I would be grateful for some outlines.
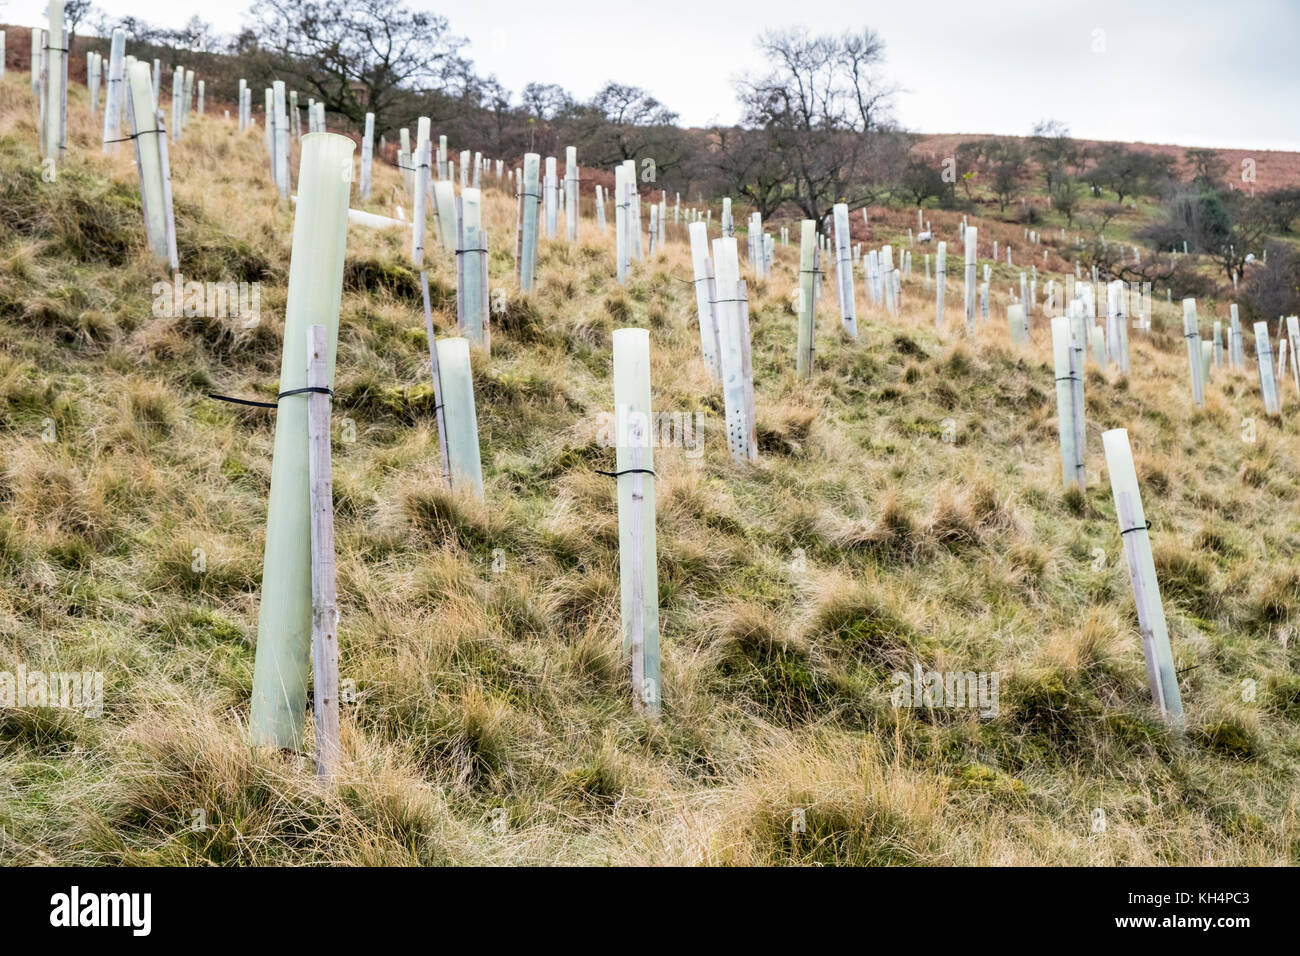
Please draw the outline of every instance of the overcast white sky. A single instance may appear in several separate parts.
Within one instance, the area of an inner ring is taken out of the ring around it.
[[[915,131],[1026,134],[1038,118],[1061,118],[1076,137],[1256,149],[1300,149],[1300,70],[1293,45],[1300,39],[1300,2],[1289,0],[899,0],[868,5],[847,0],[660,0],[647,3],[571,0],[553,4],[496,0],[451,4],[414,0],[411,5],[446,15],[454,32],[470,40],[468,51],[482,73],[493,73],[516,94],[529,81],[555,82],[585,98],[610,79],[645,87],[693,126],[736,119],[733,78],[760,65],[752,41],[762,29],[799,24],[819,33],[871,26],[886,40],[888,74],[906,90],[897,100],[898,119]],[[234,33],[245,21],[246,0],[223,4],[190,0],[97,0],[98,9],[177,27],[196,13],[221,33]],[[45,17],[40,0],[9,0],[0,7],[0,18],[32,26]]]

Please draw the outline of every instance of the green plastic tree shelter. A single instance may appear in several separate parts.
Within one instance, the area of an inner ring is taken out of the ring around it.
[[[632,661],[634,702],[649,712],[657,713],[661,697],[655,501],[650,375],[649,332],[645,328],[616,329],[612,336],[616,433],[616,466],[620,546],[621,616],[623,627],[623,654],[631,656],[639,646],[639,658]]]
[[[312,618],[307,393],[283,396],[277,409],[249,733],[254,744],[301,750],[311,647]],[[280,392],[305,388],[307,330],[315,323],[327,327],[329,381],[334,379],[354,144],[351,139],[337,134],[313,133],[303,137],[284,323]]]

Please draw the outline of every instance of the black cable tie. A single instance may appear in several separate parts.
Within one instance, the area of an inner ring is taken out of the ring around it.
[[[1133,532],[1146,530],[1148,532],[1151,528],[1151,524],[1150,520],[1146,520],[1145,526],[1138,526],[1121,530],[1121,535],[1127,534]]]
[[[156,128],[151,130],[142,130],[129,136],[124,138],[104,141],[103,145],[130,141],[136,139],[142,135],[151,133],[156,134],[163,134],[163,130]]]
[[[487,253],[490,251],[485,248],[469,248],[465,249],[458,249],[454,250],[455,255],[462,255],[463,253],[474,252]]]
[[[596,474],[613,477],[619,477],[626,474],[634,474],[638,473],[645,474],[649,474],[654,478],[655,474],[653,470],[640,468],[634,468],[616,472],[596,470]]]
[[[333,390],[327,387],[308,386],[289,390],[279,393],[277,397],[277,402],[264,402],[211,393],[206,394],[208,398],[229,403],[255,407],[274,408],[278,407],[278,399],[297,394],[309,393],[324,394],[334,397]]]

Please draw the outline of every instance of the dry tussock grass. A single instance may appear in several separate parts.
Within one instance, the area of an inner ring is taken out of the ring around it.
[[[968,342],[955,338],[961,287],[951,282],[949,327],[936,331],[918,252],[898,320],[860,303],[860,341],[842,336],[830,294],[821,300],[817,378],[793,378],[795,250],[779,248],[773,277],[750,285],[761,461],[745,468],[728,461],[719,398],[700,362],[684,224],[669,227],[669,245],[617,287],[610,239],[584,218],[578,247],[543,241],[535,293],[512,290],[513,195],[486,183],[493,284],[507,290],[507,312],[494,317],[493,356],[474,355],[487,502],[442,492],[422,319],[402,233],[354,231],[349,237],[335,413],[353,422],[356,441],[335,440],[342,676],[357,695],[344,711],[346,766],[339,786],[322,792],[304,756],[260,753],[245,746],[273,416],[207,402],[202,393],[274,394],[292,211],[274,198],[258,134],[241,139],[219,118],[197,119],[172,153],[184,271],[190,279],[261,281],[263,320],[255,329],[151,314],[152,284],[165,276],[144,250],[130,157],[100,155],[94,125],[73,94],[70,159],[57,184],[38,183],[30,98],[17,75],[0,83],[0,134],[11,144],[0,180],[0,432],[0,669],[58,665],[106,672],[106,716],[0,714],[0,858],[7,862],[243,863],[1102,864],[1277,863],[1296,860],[1297,646],[1296,396],[1284,382],[1285,417],[1265,419],[1251,375],[1215,370],[1205,410],[1192,410],[1176,312],[1157,302],[1155,334],[1132,336],[1132,376],[1089,370],[1089,492],[1061,494],[1047,323],[1035,316],[1028,350],[1006,346],[1004,266],[995,275],[991,323]],[[703,455],[656,449],[665,713],[651,722],[632,713],[620,654],[616,508],[598,416],[611,408],[609,333],[625,323],[651,328],[655,408],[705,416]],[[1130,429],[1188,708],[1188,734],[1174,735],[1152,715],[1098,433],[1116,425]],[[891,675],[915,666],[1002,674],[998,716],[890,706]],[[429,247],[438,332],[454,329],[453,258]],[[399,178],[384,166],[368,210],[394,216]],[[874,217],[877,241],[905,242],[906,216]],[[1242,442],[1242,418],[1256,419],[1257,441]],[[1090,832],[1097,807],[1107,810],[1107,833]]]

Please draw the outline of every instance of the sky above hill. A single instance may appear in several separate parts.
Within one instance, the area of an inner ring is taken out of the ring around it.
[[[902,125],[914,131],[1027,134],[1037,119],[1059,118],[1080,138],[1258,149],[1300,150],[1300,76],[1291,47],[1300,33],[1300,4],[1292,0],[1063,0],[1049,4],[1038,0],[931,0],[857,5],[840,0],[710,0],[668,0],[631,4],[576,0],[550,5],[501,0],[452,6],[416,0],[411,5],[446,15],[482,74],[492,73],[515,94],[529,81],[556,82],[584,99],[610,79],[647,88],[690,126],[737,120],[734,79],[764,66],[752,42],[763,29],[801,25],[816,33],[871,27],[886,41],[886,74],[902,87],[895,110]],[[233,33],[244,25],[243,4],[214,5],[196,0],[97,0],[98,9],[177,27],[197,13],[220,33]],[[45,6],[37,0],[9,0],[0,9],[5,21],[33,25],[43,21]]]

